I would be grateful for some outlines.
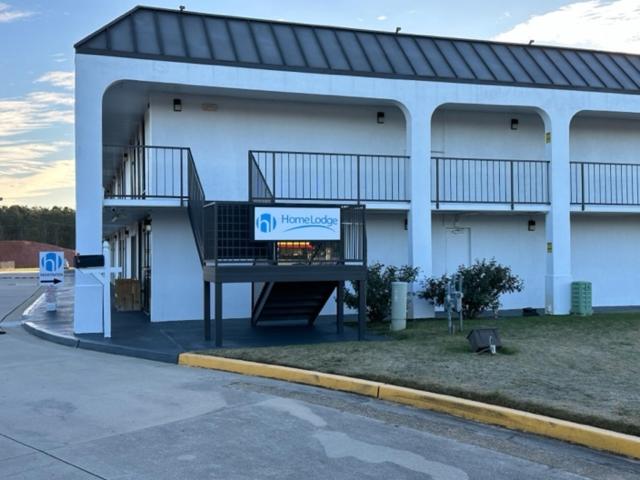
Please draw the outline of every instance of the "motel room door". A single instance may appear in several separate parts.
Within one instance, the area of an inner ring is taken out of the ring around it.
[[[455,273],[460,265],[469,265],[471,262],[471,247],[470,228],[465,228],[456,227],[452,228],[446,228],[445,235],[445,273],[450,274]]]

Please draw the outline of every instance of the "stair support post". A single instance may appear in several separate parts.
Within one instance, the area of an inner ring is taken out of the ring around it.
[[[204,324],[204,337],[205,341],[211,341],[211,310],[210,305],[211,301],[210,290],[210,282],[204,280],[204,312],[203,316]]]
[[[337,334],[342,335],[344,331],[344,282],[340,281],[342,282],[338,282],[337,289],[337,298],[336,307],[337,311],[336,315],[337,323]]]
[[[222,316],[222,282],[216,280],[214,289],[215,310],[215,347],[221,347],[223,339]]]

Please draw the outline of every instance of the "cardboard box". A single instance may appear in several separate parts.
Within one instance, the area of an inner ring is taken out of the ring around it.
[[[115,307],[117,311],[138,311],[142,309],[141,300],[141,294],[140,281],[135,279],[116,279],[115,284]]]

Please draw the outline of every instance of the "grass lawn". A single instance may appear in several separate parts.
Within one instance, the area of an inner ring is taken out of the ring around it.
[[[312,345],[242,349],[227,349],[204,352],[214,355],[290,366],[374,380],[469,398],[589,424],[640,436],[640,313],[617,313],[580,317],[573,316],[483,319],[464,322],[467,330],[483,326],[499,328],[504,350],[495,356],[471,353],[465,335],[448,336],[445,320],[414,321],[409,323],[408,330],[391,335],[391,341],[331,343]],[[374,331],[382,327],[368,326]]]

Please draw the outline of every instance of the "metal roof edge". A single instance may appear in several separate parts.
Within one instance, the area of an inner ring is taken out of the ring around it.
[[[544,49],[565,50],[581,52],[640,57],[640,53],[635,53],[618,51],[555,45],[539,44],[531,44],[472,38],[452,37],[411,33],[398,33],[382,30],[356,28],[345,26],[328,25],[286,21],[281,21],[269,19],[200,12],[141,5],[137,5],[93,33],[74,44],[75,49],[105,31],[119,21],[139,10],[145,10],[178,14],[200,16],[222,19],[246,21],[271,24],[279,24],[311,28],[329,29],[389,36],[400,36],[438,40],[483,43],[483,44]]]
[[[149,9],[153,7],[146,7],[139,5],[137,5],[117,17],[102,27],[86,36],[74,44],[73,48],[77,50],[82,44],[86,43],[104,32],[114,25],[135,12],[142,9]]]

